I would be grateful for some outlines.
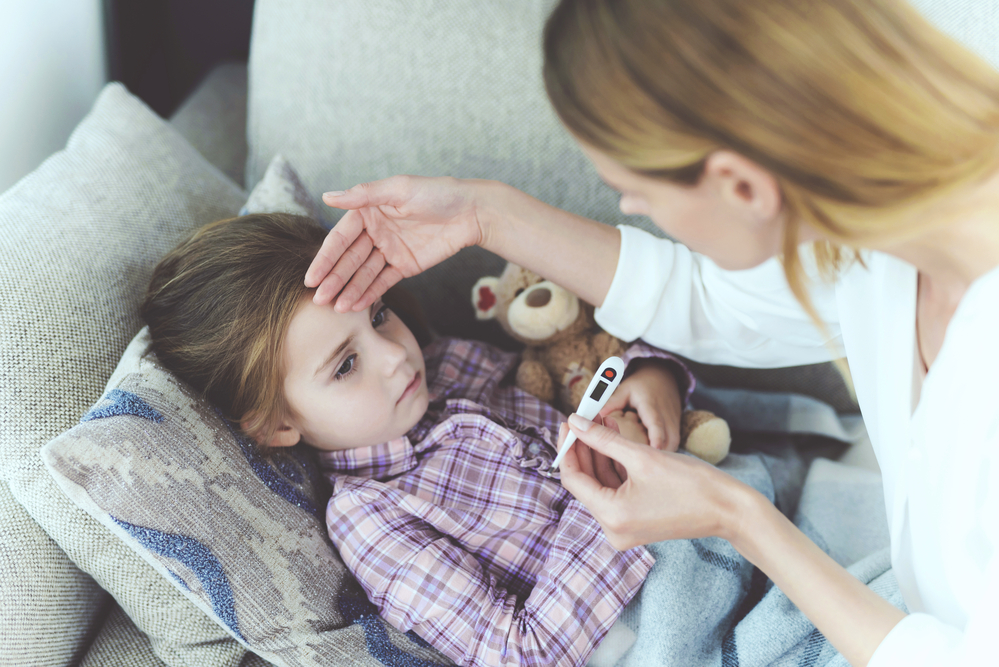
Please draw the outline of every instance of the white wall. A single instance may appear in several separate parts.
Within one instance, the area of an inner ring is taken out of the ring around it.
[[[101,0],[0,0],[0,193],[34,169],[48,156],[63,147],[72,130],[87,112],[105,81],[105,66]]]

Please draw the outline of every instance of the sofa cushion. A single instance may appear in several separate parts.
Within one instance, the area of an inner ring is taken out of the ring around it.
[[[137,306],[156,260],[196,225],[235,214],[245,198],[243,191],[209,163],[167,124],[121,86],[112,83],[103,90],[89,115],[77,127],[64,150],[54,155],[0,197],[0,391],[0,472],[16,499],[74,563],[114,597],[142,631],[148,634],[158,658],[169,665],[230,664],[246,650],[101,525],[68,500],[42,465],[38,450],[49,440],[73,425],[98,397],[127,344],[141,326]],[[66,602],[93,595],[93,584],[85,578],[76,586],[64,579]],[[65,559],[55,559],[52,567],[64,567]],[[99,613],[99,605],[93,605],[88,613]]]
[[[73,663],[99,625],[100,610],[108,604],[109,596],[88,575],[77,568],[12,495],[7,483],[0,481],[0,607],[0,665],[29,665],[41,667],[56,667]]]
[[[218,167],[236,183],[243,185],[246,159],[246,125],[247,71],[246,64],[241,62],[227,62],[213,68],[170,118],[170,124],[211,163]]]
[[[102,397],[75,426],[42,449],[44,461],[66,494],[142,557],[204,611],[257,654],[278,665],[375,664],[387,655],[378,642],[387,642],[398,659],[414,666],[448,663],[414,635],[406,635],[383,623],[327,538],[324,509],[329,491],[320,473],[312,449],[302,445],[264,456],[210,405],[159,364],[149,349],[148,329],[143,329],[127,348]],[[305,214],[315,205],[286,161],[277,155],[243,209],[250,213],[277,211]]]

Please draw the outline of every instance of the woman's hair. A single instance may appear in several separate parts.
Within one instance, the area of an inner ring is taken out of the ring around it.
[[[281,214],[257,214],[213,222],[196,231],[162,259],[155,269],[140,312],[149,328],[157,360],[219,408],[226,418],[245,425],[244,433],[258,443],[267,441],[278,419],[289,412],[283,393],[282,344],[289,324],[303,296],[312,291],[304,286],[304,275],[328,233],[310,218]]]
[[[958,189],[979,181],[999,168],[999,72],[933,27],[903,0],[562,0],[548,19],[544,35],[544,82],[556,113],[576,137],[636,172],[687,184],[698,182],[708,155],[722,148],[744,155],[772,173],[780,185],[786,217],[781,259],[792,290],[812,317],[817,319],[806,292],[797,248],[802,220],[824,231],[836,242],[815,244],[820,267],[827,276],[855,256],[857,248],[874,241],[899,240],[914,232],[911,213]]]

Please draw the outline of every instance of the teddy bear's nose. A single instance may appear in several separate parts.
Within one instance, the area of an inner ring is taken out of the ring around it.
[[[538,308],[543,307],[549,303],[552,297],[551,292],[548,288],[539,288],[530,292],[527,297],[526,300],[527,305],[532,308]]]

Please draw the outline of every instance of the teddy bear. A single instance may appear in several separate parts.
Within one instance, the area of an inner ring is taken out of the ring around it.
[[[609,356],[620,356],[626,348],[625,343],[599,328],[594,319],[594,307],[584,302],[571,292],[516,264],[508,263],[500,275],[479,278],[472,290],[472,305],[479,320],[496,319],[504,331],[526,346],[516,374],[516,386],[568,414],[574,412],[600,363]],[[712,464],[718,463],[728,454],[731,438],[727,422],[709,411],[685,410],[681,422],[681,444],[691,453]]]

